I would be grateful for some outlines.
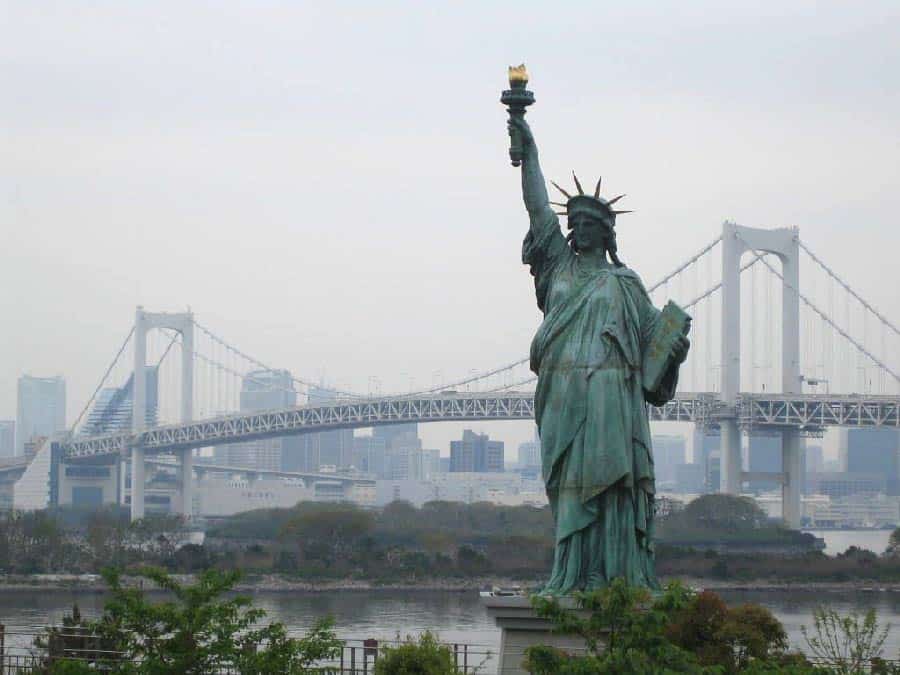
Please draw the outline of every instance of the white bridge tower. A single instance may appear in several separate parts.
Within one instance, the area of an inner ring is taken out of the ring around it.
[[[722,247],[722,338],[721,396],[726,405],[735,407],[740,389],[741,359],[741,291],[740,278],[741,256],[747,252],[772,253],[780,259],[782,266],[782,392],[786,394],[801,393],[799,326],[799,236],[797,228],[784,228],[769,230],[745,227],[727,222],[723,225]],[[800,524],[800,500],[802,483],[800,433],[796,428],[782,429],[782,472],[768,476],[782,483],[782,515],[789,527],[798,528]],[[741,434],[737,418],[733,417],[721,421],[721,454],[720,487],[722,493],[740,495],[742,481],[749,477],[742,469]],[[762,478],[754,473],[753,478]]]
[[[192,313],[146,313],[140,305],[135,314],[132,413],[132,432],[136,436],[146,430],[146,372],[147,332],[155,328],[175,330],[181,334],[182,341],[180,418],[183,423],[193,419],[193,380],[194,322]],[[131,447],[131,519],[136,520],[145,517],[145,468],[143,447]],[[191,490],[193,455],[191,449],[177,451],[180,455],[181,504],[179,512],[189,519],[192,513],[192,494]]]

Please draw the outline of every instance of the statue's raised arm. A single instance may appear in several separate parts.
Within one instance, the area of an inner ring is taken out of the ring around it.
[[[551,206],[546,188],[545,180],[540,166],[537,147],[529,124],[522,117],[510,117],[508,124],[511,132],[518,134],[521,151],[521,170],[523,199],[530,218],[532,231],[545,227],[550,223],[555,223],[558,228],[558,219]]]

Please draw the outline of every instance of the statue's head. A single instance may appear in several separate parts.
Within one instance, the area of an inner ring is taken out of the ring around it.
[[[599,195],[602,178],[598,182],[593,196],[585,194],[578,179],[573,172],[573,177],[578,191],[578,195],[571,195],[554,182],[554,186],[567,197],[567,203],[550,202],[555,205],[565,207],[565,212],[558,212],[558,215],[567,215],[569,232],[567,239],[576,253],[596,250],[608,253],[613,263],[619,266],[623,266],[618,258],[615,231],[616,215],[630,212],[613,210],[612,205],[625,195],[620,195],[610,200],[606,200]]]

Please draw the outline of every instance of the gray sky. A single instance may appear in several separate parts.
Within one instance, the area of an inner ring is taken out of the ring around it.
[[[381,376],[386,389],[404,389],[406,373],[425,386],[438,368],[448,380],[523,356],[539,319],[529,275],[520,263],[520,242],[527,225],[520,199],[518,174],[507,162],[506,114],[498,101],[508,64],[527,62],[538,101],[530,112],[547,176],[565,180],[572,167],[590,184],[602,172],[607,193],[627,192],[632,214],[618,227],[621,257],[652,282],[713,237],[724,218],[759,226],[798,225],[805,240],[894,321],[900,320],[897,213],[900,207],[900,6],[896,2],[836,3],[528,3],[91,2],[16,2],[0,0],[0,418],[15,416],[15,380],[21,373],[66,375],[71,419],[84,403],[132,320],[136,303],[161,312],[192,306],[199,319],[251,353],[302,375],[365,391],[369,375]],[[459,429],[431,425],[425,443],[443,446]],[[505,439],[513,443],[529,435],[528,425],[509,425]]]

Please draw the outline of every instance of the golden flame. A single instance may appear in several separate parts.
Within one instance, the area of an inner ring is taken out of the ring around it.
[[[525,64],[521,64],[518,66],[510,66],[508,69],[509,82],[511,84],[520,82],[526,84],[529,79]]]

